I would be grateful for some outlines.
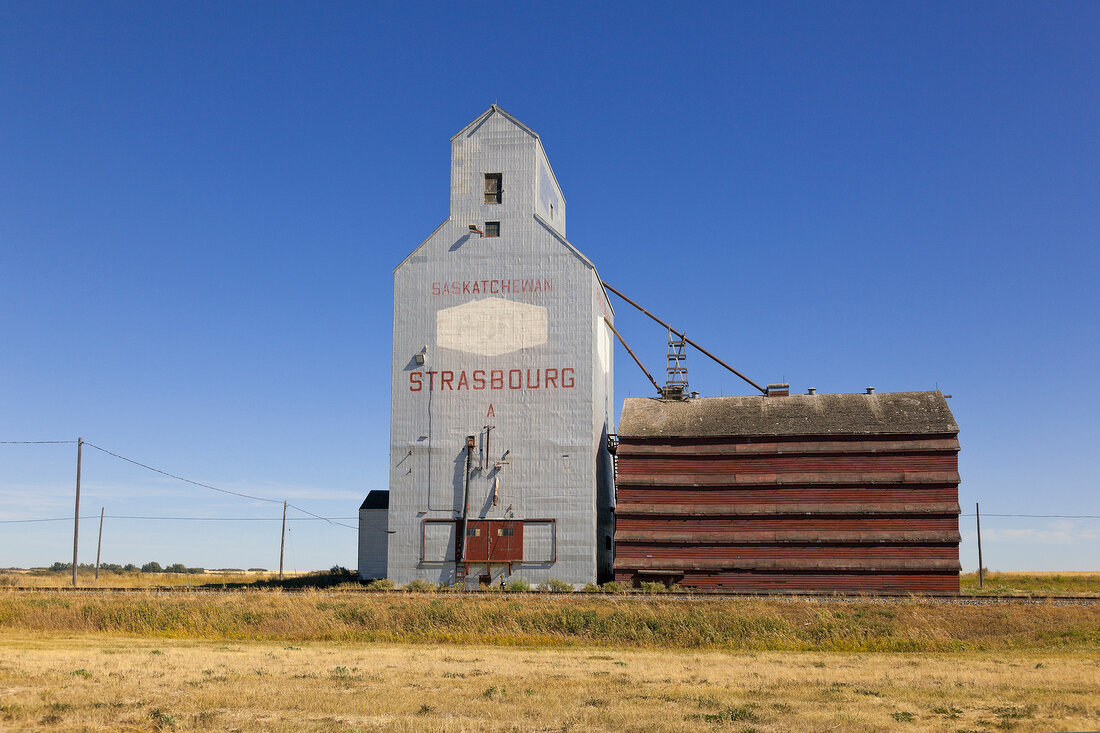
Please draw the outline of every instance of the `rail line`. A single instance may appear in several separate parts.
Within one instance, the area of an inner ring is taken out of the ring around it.
[[[722,599],[733,600],[775,600],[796,602],[841,603],[891,603],[924,602],[965,605],[1029,604],[1100,605],[1100,596],[1051,594],[1039,595],[974,595],[943,593],[907,593],[903,592],[849,593],[774,591],[713,591],[657,593],[629,592],[606,593],[581,591],[572,592],[474,590],[458,591],[443,590],[429,591],[381,590],[343,586],[282,588],[276,587],[228,587],[188,586],[166,587],[62,587],[8,587],[0,589],[0,593],[113,594],[194,595],[227,595],[253,593],[331,593],[343,595],[364,595],[438,597],[442,596],[467,597],[553,597],[557,600],[578,600],[595,598],[680,601],[690,602]]]

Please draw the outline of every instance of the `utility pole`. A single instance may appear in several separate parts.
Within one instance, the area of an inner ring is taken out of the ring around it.
[[[282,523],[282,528],[280,549],[279,572],[279,580],[283,579],[284,554],[286,530],[286,523],[287,501],[284,500]]]
[[[98,537],[95,573],[95,580],[98,581],[101,552],[102,537],[104,513],[105,508],[101,506],[101,514]]]
[[[74,530],[72,571],[72,583],[73,587],[77,587],[78,551],[78,541],[80,498],[81,460],[83,440],[78,437],[78,447],[75,501]]]
[[[980,528],[980,510],[979,505],[976,501],[976,515],[977,535],[978,553],[979,567],[978,571],[979,585],[980,588],[984,587],[981,541]]]

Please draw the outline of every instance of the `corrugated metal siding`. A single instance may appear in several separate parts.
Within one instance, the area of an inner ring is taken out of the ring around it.
[[[864,531],[885,531],[896,530],[919,531],[958,531],[957,516],[948,515],[909,517],[904,516],[884,517],[877,516],[849,517],[839,512],[828,516],[786,517],[761,517],[757,516],[735,517],[630,517],[618,516],[616,525],[617,531],[653,531],[658,530],[742,532],[751,532],[769,530],[792,531],[831,530]]]
[[[671,580],[683,586],[707,590],[765,591],[770,590],[796,591],[801,590],[826,591],[895,591],[918,592],[959,592],[958,571],[921,572],[844,571],[798,572],[764,571],[691,571],[682,573],[645,574],[634,571],[616,569],[616,580],[630,584],[636,581]]]
[[[637,544],[624,542],[617,547],[617,556],[621,567],[632,567],[631,561],[636,559],[659,558],[693,561],[783,558],[819,559],[825,550],[831,559],[905,559],[928,558],[957,560],[958,554],[956,544],[831,544],[823,548],[821,543],[807,544],[732,544],[700,543]]]
[[[765,489],[712,487],[688,488],[637,488],[624,486],[617,489],[618,503],[679,504],[727,504],[742,503],[751,504],[768,502],[825,501],[840,503],[849,502],[953,502],[957,496],[957,487],[953,485],[933,486],[886,485],[845,487],[841,486],[819,487],[810,485],[789,487],[785,486]]]
[[[699,588],[818,590],[958,590],[958,443],[954,436],[888,436],[883,438],[826,436],[757,442],[747,439],[649,439],[620,435],[616,522],[616,579],[632,582],[659,579]]]
[[[769,456],[760,455],[744,456],[709,455],[699,456],[640,456],[620,455],[618,470],[628,484],[630,476],[635,474],[648,476],[681,474],[693,475],[760,473],[855,472],[911,471],[954,471],[958,467],[955,454],[940,455],[921,453],[905,453],[893,455],[813,455]]]

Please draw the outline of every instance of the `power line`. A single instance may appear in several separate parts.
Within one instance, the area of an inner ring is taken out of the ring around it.
[[[315,514],[292,504],[287,503],[288,506],[317,519],[323,519],[331,524],[345,527],[353,530],[358,531],[356,527],[349,525]]]
[[[47,522],[62,521],[72,521],[74,517],[70,516],[69,517],[51,518],[16,519],[14,520],[0,520],[0,524],[25,523]],[[78,519],[87,520],[98,518],[98,515],[92,515],[88,516],[80,517]]]
[[[168,477],[217,492],[260,501],[277,504],[284,503],[280,500],[271,499],[223,489],[175,475],[107,450],[84,440],[85,445],[124,461]]]
[[[198,517],[176,516],[147,516],[125,515],[104,515],[104,519],[139,520],[197,521],[282,521],[279,517],[268,518],[264,517]],[[0,520],[0,524],[52,522],[57,521],[72,521],[73,517],[60,517],[56,518],[44,518]],[[333,522],[337,520],[355,521],[357,517],[331,517],[311,516],[313,517],[290,518],[286,521],[326,521]],[[97,519],[100,515],[90,515],[79,518],[83,520]]]
[[[55,440],[53,441],[0,441],[0,444],[21,444],[25,445],[36,444],[74,444],[78,441],[72,440]]]
[[[84,440],[83,444],[128,463],[176,480],[217,492],[243,498],[277,504],[284,503],[279,500],[247,494],[221,488],[182,477],[137,461],[108,450]],[[314,513],[292,504],[287,503],[288,506],[315,519],[326,521],[330,524],[340,526],[357,531],[356,527]],[[9,443],[75,443],[78,441],[3,441]],[[148,519],[158,519],[154,517],[141,517]],[[53,520],[33,520],[37,521],[55,521]],[[129,518],[127,517],[111,517],[115,518]],[[21,520],[8,520],[12,521],[23,521]],[[357,518],[346,518],[352,520]]]

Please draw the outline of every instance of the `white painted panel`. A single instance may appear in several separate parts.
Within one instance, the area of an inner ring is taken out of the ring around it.
[[[554,524],[550,522],[532,522],[526,521],[523,528],[523,560],[528,563],[541,562],[550,562],[553,558],[553,539]]]
[[[548,333],[548,313],[545,307],[497,298],[486,298],[437,311],[436,339],[439,346],[478,355],[494,356],[545,344]],[[510,287],[512,281],[493,281],[494,285],[505,283]]]
[[[456,526],[454,522],[424,522],[424,562],[453,562],[455,558],[455,536]]]

